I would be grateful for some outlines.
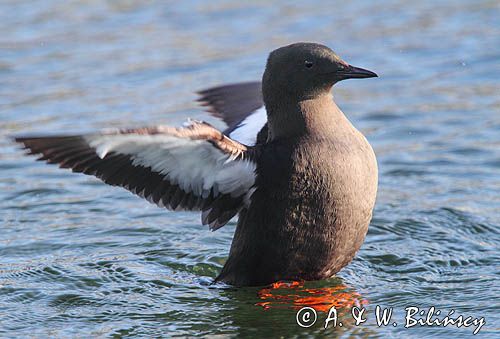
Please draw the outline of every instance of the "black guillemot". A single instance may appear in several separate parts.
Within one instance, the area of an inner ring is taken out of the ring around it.
[[[14,138],[33,154],[40,154],[40,160],[99,178],[107,184],[123,187],[157,205],[173,210],[202,211],[202,222],[215,231],[238,214],[238,222],[227,261],[216,280],[238,286],[264,285],[281,280],[318,280],[330,277],[351,261],[363,242],[371,219],[377,191],[377,164],[374,152],[365,137],[353,126],[334,102],[331,92],[332,85],[344,79],[377,77],[373,72],[346,64],[330,48],[314,43],[297,43],[274,50],[269,56],[262,81],[222,86],[201,91],[199,100],[211,114],[224,120],[229,126],[223,133],[205,122],[193,121],[183,127],[156,126],[144,128],[111,130],[83,135],[57,136],[22,136]]]

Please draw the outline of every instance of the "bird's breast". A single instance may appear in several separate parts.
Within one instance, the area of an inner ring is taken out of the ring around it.
[[[376,162],[373,152],[367,143],[360,142],[356,147],[348,141],[344,144],[335,140],[298,140],[270,143],[263,148],[258,160],[256,174],[256,188],[248,208],[242,211],[234,237],[230,255],[230,267],[247,267],[250,273],[258,269],[264,276],[261,281],[287,279],[302,279],[311,280],[329,277],[351,261],[364,240],[374,204],[377,184]]]
[[[267,196],[276,200],[294,201],[297,205],[313,205],[320,209],[373,209],[377,187],[377,179],[378,175],[376,159],[372,149],[364,137],[354,142],[348,140],[344,141],[332,140],[310,140],[292,145],[278,147],[278,153],[274,147],[269,153],[264,155],[258,167],[257,180],[258,187],[265,187]]]
[[[280,245],[275,255],[288,257],[298,271],[309,265],[318,265],[311,271],[336,270],[349,262],[363,242],[372,213],[377,189],[377,167],[374,154],[368,143],[361,142],[356,146],[325,140],[275,148],[268,154],[263,156],[258,166],[257,181],[258,187],[247,215],[248,228]],[[317,258],[315,264],[306,258]]]

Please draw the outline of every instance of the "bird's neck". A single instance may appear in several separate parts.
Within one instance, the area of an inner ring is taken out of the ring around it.
[[[348,126],[347,130],[353,128],[351,124],[340,109],[333,100],[332,94],[330,92],[311,99],[307,99],[293,102],[293,101],[288,102],[281,100],[277,103],[267,103],[266,108],[268,115],[269,141],[286,138],[300,137],[306,135],[325,136],[334,135],[343,131]]]

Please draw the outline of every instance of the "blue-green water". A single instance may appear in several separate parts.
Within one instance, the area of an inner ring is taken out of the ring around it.
[[[193,2],[131,1],[6,1],[0,2],[0,268],[0,337],[73,337],[205,335],[276,336],[453,337],[472,335],[473,327],[404,327],[405,306],[417,306],[485,318],[479,337],[500,337],[499,295],[500,155],[500,10],[498,1],[416,1],[342,2],[304,1],[244,4],[228,1]],[[157,208],[119,188],[108,187],[95,179],[46,165],[24,155],[6,136],[28,132],[75,133],[109,127],[134,127],[161,123],[179,124],[189,116],[224,126],[195,106],[193,91],[222,83],[259,79],[269,50],[294,41],[317,41],[329,45],[350,63],[376,71],[381,77],[375,80],[347,81],[336,86],[335,99],[354,124],[365,133],[378,155],[380,174],[378,201],[367,239],[356,259],[333,279],[285,289],[234,288],[210,285],[227,256],[235,222],[213,233],[200,225],[198,213],[175,213]],[[365,305],[369,317],[365,324],[322,329],[326,313],[319,312],[316,326],[301,329],[294,320],[297,308],[318,302],[318,295],[337,306],[347,320],[351,305]],[[396,326],[376,326],[373,314],[376,305],[394,308]]]

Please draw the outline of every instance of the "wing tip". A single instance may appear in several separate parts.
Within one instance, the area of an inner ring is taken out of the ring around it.
[[[36,138],[31,137],[21,136],[10,135],[6,137],[11,141],[16,144],[18,149],[23,150],[25,155],[35,155],[40,154],[40,152],[33,149],[33,147],[32,143]]]
[[[15,135],[8,135],[7,138],[9,140],[12,142],[20,144],[26,145],[26,142],[33,139],[32,137],[23,136]]]

